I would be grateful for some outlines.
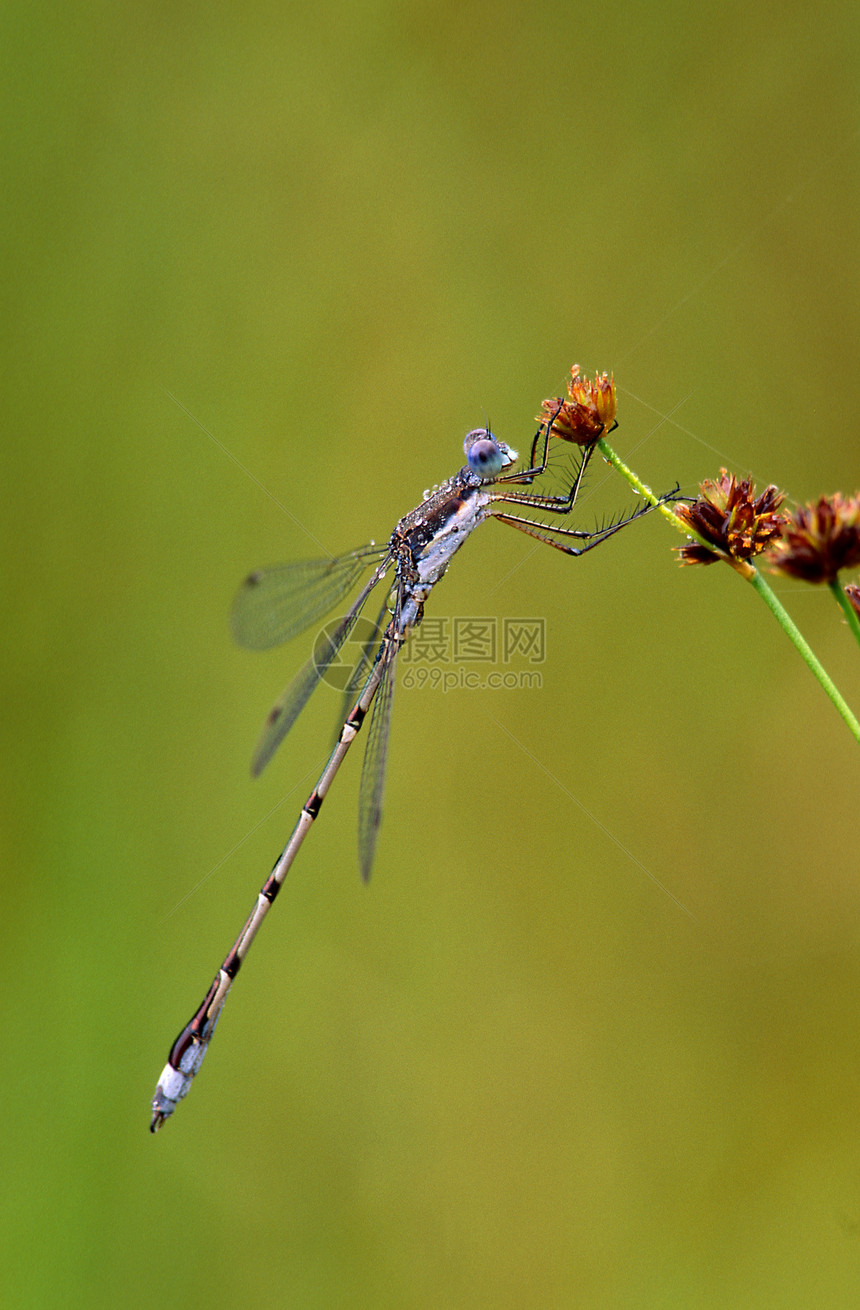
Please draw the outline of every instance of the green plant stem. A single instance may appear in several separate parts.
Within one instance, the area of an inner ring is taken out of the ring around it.
[[[749,579],[750,583],[770,609],[832,701],[858,742],[860,742],[860,725],[846,702],[797,627],[757,569],[753,569]]]
[[[833,703],[856,739],[860,744],[860,724],[796,625],[759,572],[747,561],[734,560],[726,557],[726,562],[747,579],[771,611]],[[661,503],[648,486],[625,465],[605,439],[601,438],[596,444],[607,461],[624,477],[637,493],[658,509],[685,536],[702,540],[694,530],[674,513],[668,505]],[[832,585],[838,602],[845,612],[852,630],[860,642],[860,623],[847,597],[837,583]]]
[[[834,597],[845,615],[849,627],[860,645],[860,620],[850,601],[838,580],[834,579],[829,585]]]
[[[607,462],[623,476],[638,494],[656,508],[685,536],[693,536],[700,540],[695,532],[676,515],[669,505],[661,501],[653,492],[620,458],[605,438],[601,437],[596,443]]]

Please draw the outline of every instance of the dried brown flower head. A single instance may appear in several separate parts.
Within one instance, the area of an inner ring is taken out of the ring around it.
[[[551,434],[564,440],[581,445],[590,445],[615,423],[617,405],[614,378],[605,373],[596,375],[593,381],[582,376],[579,364],[571,368],[571,378],[567,386],[568,400],[557,397],[544,400],[537,421],[545,423],[552,419]]]
[[[773,544],[770,559],[774,571],[813,583],[832,583],[840,570],[860,566],[860,493],[847,497],[838,492],[829,497],[821,496],[818,502],[799,507],[788,516],[779,540]]]
[[[781,530],[785,517],[777,512],[784,499],[784,494],[771,484],[756,498],[752,478],[739,480],[722,468],[718,481],[705,480],[700,486],[700,498],[690,505],[678,504],[674,512],[710,545],[694,541],[679,549],[681,564],[709,564],[721,559],[746,561],[763,550]]]

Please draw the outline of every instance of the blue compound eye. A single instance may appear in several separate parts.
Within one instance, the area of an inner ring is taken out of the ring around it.
[[[469,433],[464,443],[464,448],[469,469],[478,476],[486,480],[492,479],[500,473],[506,462],[505,457],[499,445],[486,429],[476,429]]]

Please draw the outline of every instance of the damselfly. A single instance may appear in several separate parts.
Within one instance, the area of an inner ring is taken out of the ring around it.
[[[235,637],[244,647],[267,648],[287,641],[323,618],[369,568],[371,574],[346,616],[326,636],[270,714],[252,761],[254,774],[265,766],[349,637],[371,592],[386,579],[385,599],[364,645],[358,671],[365,678],[323,771],[235,943],[224,960],[202,1004],[174,1042],[154,1095],[151,1131],[156,1132],[186,1094],[199,1069],[235,976],[278,892],[346,754],[375,701],[360,783],[358,837],[360,870],[365,881],[370,876],[381,818],[386,756],[398,651],[421,620],[426,600],[461,545],[478,525],[489,518],[516,528],[569,555],[580,556],[653,507],[646,503],[624,518],[591,532],[531,517],[531,512],[566,517],[573,510],[595,445],[585,445],[561,495],[522,491],[547,472],[551,431],[562,405],[535,434],[527,468],[514,472],[518,454],[486,429],[471,430],[464,443],[467,464],[399,521],[385,546],[368,545],[341,557],[272,567],[249,575],[235,599],[232,618]]]

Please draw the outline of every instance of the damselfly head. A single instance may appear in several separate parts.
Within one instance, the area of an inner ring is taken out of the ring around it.
[[[485,480],[492,480],[505,468],[514,463],[517,458],[517,452],[512,450],[504,443],[496,439],[488,429],[475,429],[468,434],[464,442],[464,450],[470,471]]]

